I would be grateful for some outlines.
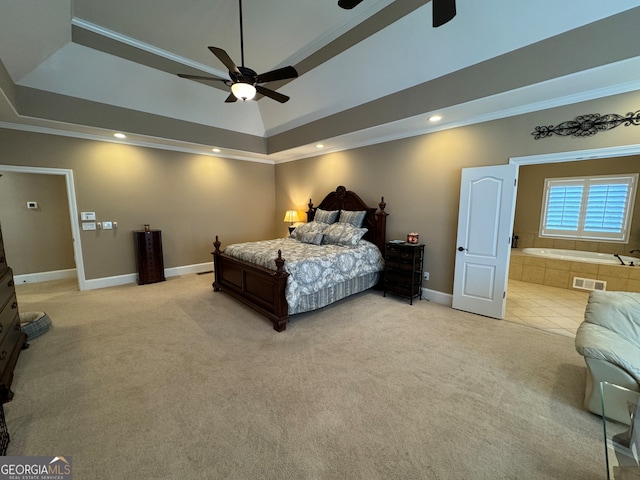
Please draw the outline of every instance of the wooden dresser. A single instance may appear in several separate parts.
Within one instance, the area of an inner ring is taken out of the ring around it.
[[[21,331],[18,307],[15,291],[13,273],[7,262],[5,255],[1,226],[0,227],[0,403],[3,404],[12,400],[13,394],[11,387],[15,365],[22,349],[27,347],[27,335]]]
[[[138,274],[138,283],[140,285],[158,282],[165,281],[162,245],[162,236],[160,230],[145,230],[143,231],[134,231],[134,244]]]

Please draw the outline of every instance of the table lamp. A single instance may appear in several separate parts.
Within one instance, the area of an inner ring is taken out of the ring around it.
[[[293,225],[294,222],[298,222],[300,221],[297,210],[287,210],[285,214],[284,221],[286,222],[290,222],[289,231],[290,235],[292,233],[295,228]]]

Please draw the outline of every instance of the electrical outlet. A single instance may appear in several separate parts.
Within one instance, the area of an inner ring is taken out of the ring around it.
[[[429,281],[429,272],[423,272],[423,276],[425,281]]]

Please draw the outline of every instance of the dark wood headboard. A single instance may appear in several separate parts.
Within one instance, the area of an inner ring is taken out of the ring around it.
[[[369,207],[357,194],[352,191],[347,190],[344,186],[338,186],[335,192],[329,193],[318,206],[314,207],[311,198],[309,201],[307,215],[307,222],[313,221],[317,208],[330,211],[337,210],[360,211],[364,210],[367,212],[363,221],[362,227],[367,228],[368,231],[363,238],[375,244],[384,254],[384,248],[386,240],[386,218],[388,215],[385,211],[386,204],[383,196],[377,207]]]

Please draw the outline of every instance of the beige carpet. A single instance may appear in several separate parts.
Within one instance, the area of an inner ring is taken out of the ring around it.
[[[276,333],[267,321],[222,293],[212,292],[210,275],[190,275],[151,285],[131,285],[87,292],[72,291],[64,281],[18,286],[20,311],[46,311],[55,326],[22,353],[16,369],[13,401],[4,407],[11,436],[8,455],[63,455],[73,457],[75,479],[537,479],[605,479],[604,452],[600,419],[582,409],[585,368],[570,338],[503,321],[458,312],[427,301],[409,302],[375,292],[358,295],[316,313],[298,315],[283,333]]]

